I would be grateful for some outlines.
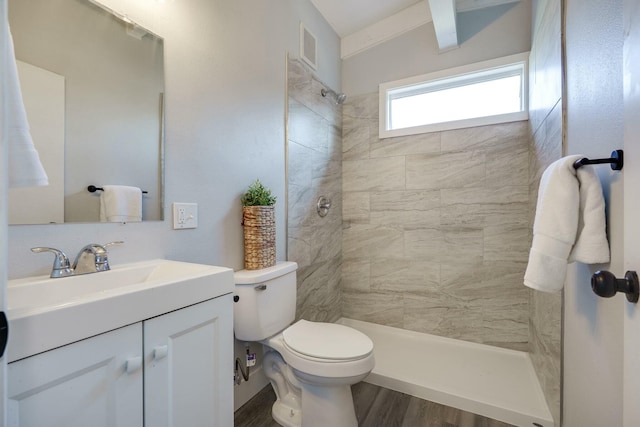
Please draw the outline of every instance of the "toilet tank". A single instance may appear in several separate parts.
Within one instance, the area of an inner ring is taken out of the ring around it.
[[[283,330],[294,321],[296,309],[296,278],[297,262],[281,262],[272,267],[256,270],[241,270],[234,273],[236,302],[234,302],[234,334],[238,340],[247,341],[259,341],[269,337]]]

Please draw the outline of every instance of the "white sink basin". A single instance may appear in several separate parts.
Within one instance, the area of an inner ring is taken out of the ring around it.
[[[234,287],[232,270],[227,268],[167,260],[153,260],[112,267],[110,271],[63,278],[52,279],[47,276],[41,276],[10,280],[7,287],[7,315],[10,325],[8,352],[8,362],[13,361],[98,334],[232,292]]]

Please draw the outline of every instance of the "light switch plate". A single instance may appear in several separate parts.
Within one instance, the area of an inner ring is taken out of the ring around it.
[[[175,201],[172,205],[173,209],[173,229],[190,229],[197,228],[198,222],[197,207],[197,203],[175,203]]]

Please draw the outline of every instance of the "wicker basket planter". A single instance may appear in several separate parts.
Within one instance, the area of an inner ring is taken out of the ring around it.
[[[276,238],[275,215],[274,206],[243,206],[244,251],[244,261],[245,269],[250,270],[260,269],[270,267],[276,265]]]

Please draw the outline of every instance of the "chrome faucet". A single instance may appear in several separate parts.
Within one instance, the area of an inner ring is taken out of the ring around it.
[[[50,276],[51,278],[55,278],[66,277],[73,275],[73,270],[71,269],[69,260],[67,256],[64,252],[54,248],[46,247],[35,247],[30,250],[35,253],[50,252],[54,253],[55,256],[52,269]]]
[[[93,243],[85,246],[80,250],[72,266],[71,266],[68,258],[65,253],[57,249],[46,247],[36,247],[31,249],[34,253],[49,252],[53,252],[55,256],[50,278],[56,278],[93,273],[110,270],[107,247],[124,243],[122,240],[101,245]]]

